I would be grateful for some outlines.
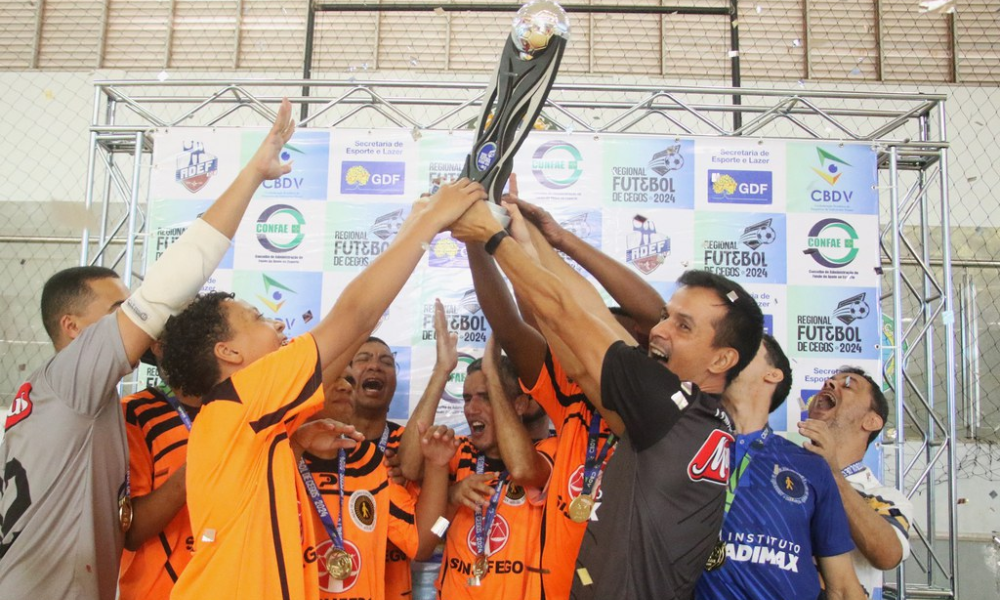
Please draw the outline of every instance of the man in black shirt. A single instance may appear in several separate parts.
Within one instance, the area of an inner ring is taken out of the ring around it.
[[[679,278],[680,287],[665,305],[661,321],[650,332],[648,354],[632,346],[633,338],[613,319],[594,288],[560,259],[539,233],[528,226],[514,205],[505,205],[511,211],[513,239],[509,237],[482,203],[476,203],[452,228],[456,238],[484,243],[511,281],[518,296],[529,306],[568,374],[578,382],[614,432],[622,438],[603,478],[604,499],[591,517],[577,563],[572,595],[575,599],[667,599],[691,597],[696,582],[718,542],[734,431],[718,395],[755,356],[763,331],[763,315],[753,298],[738,284],[705,271],[688,271]]]

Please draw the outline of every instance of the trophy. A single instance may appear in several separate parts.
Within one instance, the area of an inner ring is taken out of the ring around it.
[[[511,32],[506,41],[497,70],[485,94],[473,149],[467,158],[461,176],[481,183],[487,190],[491,209],[505,227],[509,222],[509,217],[500,205],[500,198],[511,171],[514,156],[533,126],[552,87],[569,34],[569,21],[565,10],[554,1],[536,0],[523,5],[514,18]]]

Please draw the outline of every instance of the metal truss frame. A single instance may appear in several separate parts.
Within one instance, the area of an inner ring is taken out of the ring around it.
[[[827,143],[870,142],[879,154],[882,212],[889,215],[881,231],[883,311],[892,317],[892,360],[886,363],[885,379],[891,383],[895,429],[885,435],[886,460],[895,470],[895,485],[911,498],[925,497],[926,525],[913,524],[913,558],[897,570],[895,585],[887,585],[887,594],[899,598],[953,598],[957,596],[956,360],[947,167],[948,149],[944,95],[709,87],[620,86],[595,84],[556,84],[542,113],[543,123],[552,130],[611,136],[622,134],[821,140]],[[96,81],[86,194],[87,210],[101,206],[96,235],[88,225],[82,236],[80,264],[109,264],[121,268],[127,284],[141,263],[134,254],[145,238],[144,202],[148,196],[148,167],[154,129],[181,126],[241,126],[269,124],[283,95],[300,107],[312,108],[299,127],[405,128],[418,138],[422,130],[464,130],[477,117],[486,85],[458,82],[246,79],[242,80],[110,80]],[[947,482],[947,524],[937,523],[935,482]],[[906,583],[905,572],[914,568],[921,574],[919,583]],[[742,117],[737,127],[725,125],[735,109]],[[125,247],[113,257],[107,249],[121,242]],[[730,102],[737,93],[744,101],[740,106]]]

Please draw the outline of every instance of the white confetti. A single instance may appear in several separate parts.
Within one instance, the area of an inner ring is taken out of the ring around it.
[[[730,291],[727,295],[727,297],[730,301],[731,302],[736,302],[739,298],[738,294],[734,291]]]
[[[925,13],[950,14],[955,12],[955,0],[924,0],[919,3],[919,13]]]
[[[679,390],[671,396],[671,398],[679,410],[684,410],[689,403],[683,394]]]
[[[791,45],[796,48],[801,46],[802,42],[800,38],[796,38],[792,40]]]
[[[165,70],[160,70],[162,71],[158,74],[157,79],[162,82],[168,79],[169,75],[167,71]]]
[[[216,534],[216,530],[208,528],[210,529],[204,529],[201,541],[205,543],[211,543],[215,541]]]

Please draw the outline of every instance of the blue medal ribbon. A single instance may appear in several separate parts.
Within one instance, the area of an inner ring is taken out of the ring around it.
[[[193,425],[192,420],[176,396],[171,388],[163,383],[160,383],[157,387],[164,396],[169,404],[174,408],[185,427],[190,431]]]
[[[298,468],[307,492],[330,539],[336,549],[343,550],[344,546],[343,541],[344,484],[345,480],[345,470],[346,458],[344,449],[339,449],[338,454],[338,489],[340,509],[336,526],[333,521],[325,502],[312,477],[311,472],[304,458],[300,457],[298,461]]]
[[[495,519],[503,489],[509,473],[505,470],[500,474],[493,494],[485,511],[485,516],[482,511],[475,511],[475,531],[477,552],[478,556],[486,556],[486,539]],[[485,455],[480,455],[477,460],[476,467],[476,474],[483,474],[485,466]]]
[[[738,469],[732,468],[727,485],[724,509],[724,515],[728,515],[730,509],[735,497],[739,482],[749,466],[751,462],[753,452],[764,447],[765,442],[772,432],[770,425],[766,425],[760,437],[752,443],[750,447],[744,455]],[[735,451],[732,458],[735,460]]]
[[[841,470],[842,475],[846,478],[859,472],[865,469],[864,461],[858,461],[851,464]]]
[[[386,423],[377,446],[379,451],[384,454],[386,449],[390,432],[389,428],[388,423]]]
[[[593,489],[610,449],[616,444],[617,440],[615,434],[610,434],[601,450],[600,454],[597,453],[597,445],[599,440],[601,416],[599,412],[593,411],[588,436],[588,444],[585,461],[582,487],[580,495],[591,495]]]

